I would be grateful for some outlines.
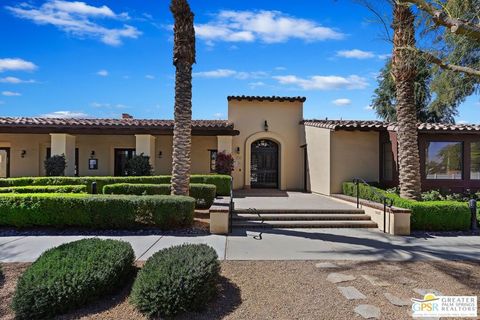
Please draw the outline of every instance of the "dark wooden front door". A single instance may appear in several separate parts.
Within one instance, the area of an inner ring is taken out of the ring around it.
[[[251,188],[278,188],[278,149],[278,144],[270,140],[263,139],[252,142],[251,149]]]

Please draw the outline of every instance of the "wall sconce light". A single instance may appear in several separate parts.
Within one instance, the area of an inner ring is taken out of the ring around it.
[[[90,156],[92,159],[93,159],[95,155],[95,151],[93,150],[92,149]]]
[[[240,147],[237,147],[236,149],[236,153],[239,154],[240,154]]]
[[[21,158],[25,158],[26,154],[26,150],[22,150],[21,153]]]
[[[160,151],[158,153],[158,157],[160,160],[163,156],[163,153],[164,152]]]
[[[270,130],[269,129],[268,123],[267,120],[265,120],[264,125],[265,132],[266,131]]]

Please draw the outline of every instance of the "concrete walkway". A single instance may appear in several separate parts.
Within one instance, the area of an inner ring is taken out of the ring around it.
[[[238,229],[234,234],[227,236],[212,235],[202,236],[184,236],[164,235],[100,237],[127,241],[132,244],[138,260],[146,260],[154,253],[164,248],[184,243],[204,243],[214,247],[220,259],[235,260],[347,260],[404,261],[441,259],[458,260],[473,260],[480,261],[480,236],[461,235],[457,236],[430,236],[426,234],[419,236],[402,237],[389,235],[370,229],[282,229],[253,231]],[[43,251],[67,242],[88,238],[93,236],[54,236],[34,236],[0,237],[0,262],[27,262],[34,261]]]

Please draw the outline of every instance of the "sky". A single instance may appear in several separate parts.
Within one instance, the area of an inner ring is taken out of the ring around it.
[[[74,1],[52,0],[44,1],[0,1],[0,115],[5,116],[26,116],[116,118],[127,112],[137,118],[173,119],[175,69],[172,63],[173,33],[172,29],[173,21],[167,0],[132,0],[116,1],[98,0]],[[193,119],[225,119],[227,115],[227,95],[256,95],[305,96],[304,119],[377,119],[374,111],[369,107],[376,87],[376,77],[391,52],[391,45],[385,38],[382,25],[376,21],[368,10],[351,0],[274,0],[241,1],[225,0],[191,0],[190,5],[195,14],[197,58],[193,73]],[[479,96],[472,96],[460,107],[457,122],[479,123]]]

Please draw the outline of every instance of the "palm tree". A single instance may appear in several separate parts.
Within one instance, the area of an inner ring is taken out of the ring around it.
[[[415,47],[415,39],[414,16],[408,4],[403,0],[396,0],[394,4],[394,19],[393,23],[394,33],[394,45],[392,63],[392,73],[395,80],[396,90],[397,112],[397,125],[398,152],[400,195],[405,198],[410,199],[419,199],[421,191],[420,163],[419,156],[417,122],[417,112],[415,104],[414,86],[414,82],[416,75],[416,60],[414,52],[405,48],[410,48]]]
[[[170,8],[175,20],[174,27],[174,40],[173,63],[176,68],[174,120],[173,145],[172,183],[171,192],[174,195],[189,195],[190,170],[191,164],[191,128],[192,106],[192,66],[195,62],[195,43],[194,16],[187,1],[185,0],[172,0]]]

